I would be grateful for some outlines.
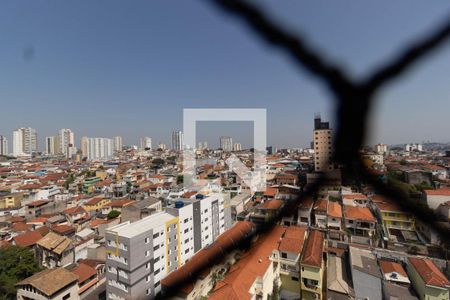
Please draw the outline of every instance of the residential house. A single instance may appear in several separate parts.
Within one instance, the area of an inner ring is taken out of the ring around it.
[[[128,222],[126,221],[134,222],[162,210],[161,200],[153,197],[148,197],[148,198],[132,203],[122,208],[121,217],[122,222]]]
[[[314,225],[319,228],[324,229],[327,227],[327,214],[328,200],[326,199],[318,199],[317,201],[316,199],[313,209],[314,217],[315,221]]]
[[[279,243],[278,248],[274,249],[271,259],[279,265],[280,279],[281,280],[280,295],[283,299],[293,299],[298,298],[301,292],[300,287],[300,260],[303,247],[307,232],[307,227],[292,226],[287,227]]]
[[[49,232],[49,233],[39,240],[36,244],[36,254],[39,264],[45,267],[49,268],[53,268],[67,265],[73,263],[75,258],[74,249],[72,242],[69,238],[59,235],[53,232]]]
[[[436,210],[439,206],[439,205],[447,202],[450,201],[450,188],[440,188],[442,189],[430,190],[424,190],[423,192],[424,198],[427,204],[430,208]]]
[[[369,199],[366,195],[359,193],[351,193],[349,194],[343,194],[342,197],[343,205],[350,206],[367,207],[368,203],[369,203]]]
[[[298,224],[301,225],[305,225],[310,226],[312,223],[311,219],[312,211],[314,204],[314,202],[312,198],[306,198],[301,201],[298,206]]]
[[[349,246],[350,267],[354,292],[356,299],[361,299],[382,300],[382,275],[378,265],[376,256],[370,251],[365,249]]]
[[[391,200],[379,195],[374,195],[372,198],[373,209],[381,222],[385,235],[391,240],[398,241],[397,236],[395,233],[399,230],[406,231],[415,231],[415,219],[413,215],[409,212],[400,207],[397,203]],[[415,233],[412,234],[415,236]]]
[[[324,244],[324,234],[317,230],[311,230],[308,236],[307,241],[302,256],[300,265],[301,267],[301,298],[306,300],[311,299],[323,299],[323,293],[324,273],[325,269],[323,256]]]
[[[343,218],[342,208],[341,204],[338,202],[330,201],[328,202],[327,213],[327,219],[328,237],[332,239],[341,240],[342,240],[343,236],[342,227],[342,216]]]
[[[366,244],[370,244],[375,233],[376,227],[376,220],[369,208],[365,207],[353,206],[344,206],[345,228],[350,232],[351,236],[350,235],[351,242],[358,243]]]
[[[447,278],[438,268],[431,259],[425,258],[408,257],[408,261],[407,270],[413,286],[421,300],[449,299],[450,282]]]
[[[63,268],[58,268],[54,269],[46,269],[31,276],[19,282],[15,285],[17,289],[17,300],[65,300],[72,299],[76,300],[80,298],[78,293],[79,289],[78,282],[78,276],[75,274]]]
[[[223,280],[218,281],[215,286],[213,291],[208,295],[210,300],[235,299],[249,300],[252,299],[267,299],[273,291],[274,282],[279,283],[277,276],[279,266],[273,263],[270,257],[274,249],[277,249],[278,244],[285,230],[282,226],[275,226],[272,230],[260,237],[248,252],[244,253],[238,262],[230,267],[230,269]]]
[[[326,294],[327,296],[327,300],[345,300],[354,298],[353,291],[351,287],[351,280],[348,278],[347,265],[345,258],[331,254],[328,254],[327,259],[327,266],[326,270],[327,274],[327,290]]]
[[[95,197],[90,199],[90,200],[85,203],[84,203],[83,207],[87,212],[91,213],[96,212],[100,212],[103,206],[104,206],[110,203],[110,200],[101,196],[97,197]]]

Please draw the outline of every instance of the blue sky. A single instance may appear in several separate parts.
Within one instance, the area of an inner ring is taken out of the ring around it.
[[[151,136],[154,142],[169,143],[172,130],[182,128],[182,108],[267,108],[268,143],[280,147],[308,146],[310,140],[314,113],[320,111],[325,119],[333,119],[333,107],[330,95],[316,79],[298,69],[284,53],[265,45],[235,18],[221,13],[204,0],[169,1],[165,0],[143,1],[15,1],[0,2],[0,133],[12,139],[12,130],[23,125],[37,128],[42,150],[44,137],[53,134],[60,128],[73,128],[78,142],[82,135],[110,137],[122,134],[125,144],[137,144],[140,136]],[[434,28],[450,14],[450,2],[442,0],[426,1],[417,0],[377,1],[342,0],[278,1],[259,1],[290,29],[303,34],[313,46],[346,68],[355,77],[367,75],[377,65],[386,61],[405,44]],[[427,61],[419,64],[406,76],[387,87],[379,96],[379,103],[372,117],[372,130],[369,142],[401,143],[427,141],[450,141],[448,113],[450,109],[450,46],[448,42]],[[229,135],[246,145],[251,145],[248,123],[243,130],[240,126],[210,126],[211,130],[203,130],[199,139],[211,139],[209,144],[216,145],[220,135]]]

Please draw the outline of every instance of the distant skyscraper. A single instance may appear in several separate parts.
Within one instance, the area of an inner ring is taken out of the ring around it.
[[[68,158],[71,154],[70,152],[75,146],[75,141],[74,132],[70,129],[63,128],[58,131],[56,147],[57,147],[57,153],[55,154],[60,154],[64,155]]]
[[[29,128],[20,128],[13,131],[13,156],[22,156],[26,155],[29,156],[33,153],[37,151],[38,147],[37,146],[37,133],[35,129],[27,127]]]
[[[172,149],[177,151],[181,151],[183,148],[183,132],[181,131],[173,131],[172,136]]]
[[[220,138],[220,148],[224,151],[231,152],[233,149],[233,145],[232,138],[228,136],[223,136],[221,137]]]
[[[8,141],[6,137],[1,135],[0,136],[0,155],[8,155]]]
[[[328,172],[333,170],[332,155],[332,132],[329,126],[329,122],[322,122],[319,114],[316,114],[314,121],[313,141],[314,153],[314,164],[316,172]]]
[[[158,145],[158,149],[164,150],[168,149],[167,148],[166,144],[162,143],[159,143]]]
[[[55,155],[57,152],[57,148],[56,150],[57,144],[56,142],[57,138],[56,136],[45,137],[45,151],[47,155]]]
[[[144,137],[140,139],[140,149],[144,150],[144,149],[148,148],[151,149],[152,147],[152,139],[149,137]]]
[[[123,145],[123,141],[121,136],[117,136],[113,138],[114,142],[113,151],[122,151]]]
[[[242,149],[242,145],[239,143],[235,143],[233,146],[233,151],[241,151]]]
[[[113,139],[105,138],[83,137],[81,140],[81,149],[83,157],[85,157],[89,160],[95,160],[108,159],[112,157],[113,153]]]
[[[385,154],[387,151],[387,145],[385,144],[377,144],[375,147],[375,151],[380,154]]]

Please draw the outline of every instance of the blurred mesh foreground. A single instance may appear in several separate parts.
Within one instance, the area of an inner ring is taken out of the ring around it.
[[[356,182],[372,185],[378,193],[394,201],[403,209],[412,213],[417,219],[430,225],[440,236],[444,248],[450,247],[450,231],[448,227],[438,222],[435,214],[432,210],[426,209],[411,200],[407,194],[381,181],[364,167],[360,153],[368,127],[367,118],[377,94],[385,85],[409,71],[419,60],[423,59],[439,46],[443,44],[450,35],[450,15],[439,28],[404,48],[390,63],[380,67],[369,76],[358,80],[350,79],[346,71],[319,55],[317,50],[310,48],[302,37],[297,34],[290,33],[269,18],[266,13],[251,2],[238,0],[204,0],[221,11],[234,16],[249,28],[266,43],[272,46],[280,48],[293,58],[298,67],[316,77],[332,92],[336,109],[337,131],[334,141],[334,162],[342,166],[343,174]],[[208,258],[190,267],[188,272],[178,272],[176,276],[169,277],[164,293],[165,297],[175,292],[179,288],[188,283],[221,259],[224,253],[216,250],[216,255]],[[318,190],[328,180],[323,174],[318,180],[299,195],[298,203],[309,197],[315,195]],[[244,234],[241,241],[234,240],[226,245],[227,252],[249,241],[249,236]],[[279,220],[275,220],[268,226],[251,231],[251,235],[261,234]],[[285,213],[290,206],[285,206]]]

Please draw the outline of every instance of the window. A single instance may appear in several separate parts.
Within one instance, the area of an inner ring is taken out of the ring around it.
[[[150,263],[146,263],[146,269],[150,269],[151,265]]]
[[[156,275],[160,273],[160,269],[158,267],[158,269],[154,271],[154,275]]]
[[[154,259],[154,263],[158,262],[160,259],[159,255],[158,257]]]
[[[155,251],[159,249],[160,247],[160,245],[156,245],[153,249]]]
[[[283,252],[281,252],[281,257],[283,258],[287,258],[287,253]]]
[[[188,228],[184,230],[184,233],[186,233],[190,230]]]
[[[65,300],[70,299],[70,293],[67,294],[62,297],[62,300]]]
[[[147,245],[150,241],[150,238],[146,237],[148,238],[145,238],[145,242]]]
[[[189,252],[189,248],[185,250],[185,254],[187,254]]]
[[[160,232],[156,233],[153,235],[153,239],[154,239],[158,238],[160,234],[158,233]]]
[[[187,238],[184,242],[185,244],[189,242],[189,238]]]
[[[157,281],[155,284],[155,288],[159,286],[160,285],[160,281]]]
[[[185,220],[184,218],[184,223],[187,223],[189,219],[187,217]]]
[[[146,276],[146,281],[149,282],[150,282],[151,278],[151,276],[149,275]]]
[[[290,278],[294,281],[299,281],[299,278],[294,276],[293,276]]]
[[[145,253],[145,255],[147,258],[150,254],[150,252],[148,249]]]
[[[150,288],[146,290],[146,295],[150,295],[151,293],[151,289]]]

